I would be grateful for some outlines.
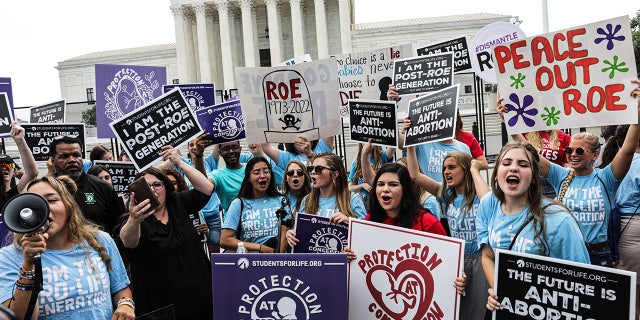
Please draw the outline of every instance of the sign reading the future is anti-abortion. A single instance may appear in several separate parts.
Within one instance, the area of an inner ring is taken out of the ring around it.
[[[498,249],[496,253],[495,274],[497,294],[500,298],[500,309],[493,314],[493,320],[544,319],[635,319],[636,283],[636,273],[614,268],[608,268],[541,256],[502,250]]]
[[[498,79],[499,92],[508,111],[504,114],[507,130],[509,134],[556,129],[638,123],[637,100],[629,95],[637,85],[631,82],[637,75],[630,24],[627,16],[617,18],[520,40],[494,47],[494,61]]]
[[[305,136],[311,140],[316,140],[340,134],[341,130],[341,123],[339,113],[339,104],[338,81],[335,71],[337,67],[335,58],[285,66],[266,68],[254,68],[242,67],[236,68],[236,78],[246,128],[252,128],[246,132],[247,143],[293,142],[300,136]]]
[[[459,319],[459,297],[453,285],[454,278],[462,274],[463,268],[464,240],[442,236],[416,230],[361,220],[351,219],[349,240],[351,249],[357,254],[357,258],[349,264],[349,319]]]
[[[411,121],[411,126],[405,133],[405,146],[412,146],[422,144],[429,142],[439,141],[453,138],[455,135],[455,131],[457,119],[457,106],[459,91],[459,84],[455,84],[457,85],[411,100],[409,104],[408,114]]]
[[[396,109],[395,102],[391,101],[357,100],[349,100],[350,126],[350,137],[352,141],[367,142],[371,139],[372,143],[376,145],[395,147],[397,146],[396,114]]]
[[[349,225],[332,223],[328,217],[298,213],[296,217],[295,229],[296,237],[299,241],[291,250],[292,253],[339,253],[343,252],[344,247],[348,246],[348,237]]]
[[[30,108],[30,123],[65,123],[65,114],[66,104],[65,100],[59,101],[35,107]]]
[[[393,81],[399,95],[403,95],[418,94],[436,91],[453,85],[453,52],[447,52],[445,53],[395,60],[394,67]]]
[[[176,88],[154,100],[144,107],[138,109],[109,124],[119,140],[123,142],[123,149],[128,155],[139,171],[143,171],[154,163],[160,157],[158,153],[162,151],[162,146],[169,145],[178,148],[203,132],[198,122],[195,114],[182,95],[180,90]]]
[[[240,100],[230,100],[226,102],[216,105],[201,108],[196,113],[199,122],[204,130],[209,133],[208,139],[211,139],[214,144],[229,142],[245,138],[245,132],[244,121],[241,108]]]
[[[471,62],[466,37],[461,37],[451,40],[437,43],[416,49],[417,55],[421,56],[434,54],[438,54],[444,52],[453,52],[454,56],[454,72],[459,72],[471,69]]]
[[[213,83],[195,83],[193,84],[171,84],[163,86],[163,93],[166,93],[177,87],[181,90],[182,94],[189,105],[193,111],[197,111],[205,107],[215,105],[215,88]]]
[[[213,311],[215,319],[234,319],[241,320],[264,319],[296,319],[319,320],[324,319],[347,320],[347,270],[346,254],[328,254],[211,254],[213,299]]]
[[[25,130],[25,141],[31,150],[36,161],[47,161],[50,157],[50,145],[56,137],[74,137],[78,138],[81,144],[81,148],[85,151],[85,124],[42,124],[28,123],[22,125]]]

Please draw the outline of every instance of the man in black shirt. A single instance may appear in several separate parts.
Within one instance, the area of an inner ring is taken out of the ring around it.
[[[68,136],[61,136],[54,138],[50,146],[52,160],[55,176],[66,175],[73,179],[76,183],[78,189],[74,196],[75,200],[79,205],[85,217],[98,225],[106,232],[111,233],[117,222],[118,217],[126,211],[123,204],[112,187],[101,179],[87,174],[83,170],[83,147],[79,139],[75,136],[70,135]]]

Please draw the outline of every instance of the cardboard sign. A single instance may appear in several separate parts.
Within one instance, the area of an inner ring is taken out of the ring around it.
[[[297,245],[291,249],[291,253],[339,253],[343,252],[344,247],[348,246],[348,238],[349,224],[339,224],[331,223],[329,218],[301,213],[298,212],[294,229],[296,233],[296,237],[299,241]]]
[[[135,176],[138,172],[135,166],[132,162],[113,161],[93,160],[94,165],[103,165],[108,169],[111,176],[114,190],[118,193],[128,193],[128,185],[134,181]]]
[[[182,95],[180,90],[176,88],[151,102],[142,108],[139,108],[123,117],[109,124],[119,140],[123,142],[123,149],[128,155],[139,171],[143,171],[154,163],[159,157],[162,146],[169,145],[176,149],[201,134],[202,130],[194,113]]]
[[[308,62],[313,60],[309,54],[304,54],[304,55],[296,57],[293,58],[282,62],[276,66],[286,66],[303,63]]]
[[[305,136],[311,140],[316,140],[331,136],[341,134],[341,124],[338,112],[339,103],[338,98],[338,81],[334,70],[337,68],[335,58],[287,66],[264,68],[252,68],[240,67],[236,68],[236,77],[240,98],[242,102],[242,113],[245,120],[245,128],[252,128],[246,132],[247,143],[293,142],[300,136]]]
[[[14,102],[13,104],[12,87],[11,78],[9,77],[0,77],[0,93],[6,93],[8,98],[9,104],[13,111]]]
[[[348,109],[348,100],[352,99],[387,100],[387,93],[389,85],[393,83],[392,79],[393,75],[394,61],[398,59],[412,57],[413,53],[411,44],[403,44],[398,46],[388,47],[366,52],[339,54],[335,56],[338,66],[338,75],[340,95],[340,115],[345,118],[349,118]]]
[[[12,121],[14,120],[13,114],[13,110],[9,102],[7,93],[0,92],[0,137],[9,137],[11,128],[10,126]]]
[[[609,268],[535,255],[497,249],[495,259],[496,293],[500,299],[501,308],[493,314],[493,320],[544,319],[635,319],[636,283],[636,273],[613,268]]]
[[[193,111],[197,111],[205,107],[215,105],[215,87],[213,83],[197,83],[193,84],[171,84],[163,85],[163,94],[168,92],[176,88],[180,89],[184,97]]]
[[[437,235],[415,230],[361,220],[350,219],[350,246],[358,257],[350,263],[349,274],[349,319],[458,319],[459,297],[453,285],[455,278],[462,273],[463,268],[464,240]]]
[[[30,123],[65,123],[65,117],[66,103],[64,99],[60,101],[54,102],[52,103],[30,108]]]
[[[479,31],[473,39],[471,47],[473,51],[471,57],[472,68],[475,73],[485,81],[492,83],[498,83],[496,76],[496,72],[494,68],[491,54],[494,46],[505,43],[517,40],[524,39],[526,36],[518,25],[507,22],[495,22],[486,26]]]
[[[213,311],[215,319],[236,319],[241,320],[264,319],[304,319],[313,320],[326,319],[347,320],[347,273],[346,254],[211,254],[213,299]]]
[[[393,79],[399,95],[405,95],[425,93],[434,91],[451,86],[453,83],[453,53],[443,53],[434,55],[417,57],[405,59],[398,59],[395,63]]]
[[[396,109],[395,102],[391,101],[355,100],[350,100],[349,104],[351,141],[357,141],[365,143],[372,138],[372,143],[377,145],[395,147],[397,146],[396,113]]]
[[[201,108],[196,113],[198,121],[204,130],[209,133],[208,139],[212,140],[214,144],[229,142],[245,138],[245,133],[244,120],[241,108],[240,100],[228,100],[230,101],[216,105]]]
[[[156,98],[162,95],[162,85],[166,84],[166,67],[152,66],[119,65],[95,64],[96,90],[96,106],[97,138],[116,138],[109,125],[111,122],[121,118],[127,114],[142,107]]]
[[[439,141],[454,138],[457,119],[457,106],[459,91],[459,84],[455,84],[457,85],[411,100],[410,99],[408,112],[412,125],[405,133],[405,146],[413,146],[430,142]]]
[[[503,103],[510,111],[504,114],[507,130],[509,134],[567,128],[586,127],[638,123],[637,101],[629,93],[638,86],[630,82],[637,76],[629,18],[625,16],[613,19],[524,39],[507,44],[496,46],[494,50],[499,92],[504,99]]]
[[[81,143],[81,147],[84,155],[85,147],[85,124],[41,124],[27,123],[22,125],[25,130],[25,140],[31,151],[36,161],[48,161],[51,152],[50,145],[55,137],[62,136],[77,136]]]
[[[454,58],[454,73],[472,69],[466,37],[461,37],[454,39],[429,45],[415,50],[418,56],[437,54],[444,52],[453,52]]]

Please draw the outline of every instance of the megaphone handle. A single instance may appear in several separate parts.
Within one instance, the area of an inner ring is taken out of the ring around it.
[[[35,308],[35,306],[39,292],[43,290],[43,280],[41,259],[41,255],[42,254],[38,253],[34,255],[33,259],[35,267],[35,277],[34,281],[37,285],[32,292],[27,309],[25,315],[24,319],[31,319],[33,313]]]

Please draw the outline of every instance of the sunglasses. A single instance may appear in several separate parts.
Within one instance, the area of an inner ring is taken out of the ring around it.
[[[294,170],[293,169],[286,172],[286,174],[287,176],[292,177],[295,175],[299,176],[303,176],[304,175],[304,171],[300,169]]]
[[[9,170],[11,170],[15,168],[15,164],[13,163],[6,163],[2,162],[4,163],[0,163],[0,168],[5,168]]]
[[[574,149],[570,147],[566,147],[564,151],[567,155],[570,155],[574,153],[574,150],[577,155],[582,155],[586,152],[589,151],[579,147],[578,147]]]
[[[309,166],[308,165],[307,170],[309,174],[313,174],[320,175],[325,169],[333,171],[335,170],[327,167],[321,166],[317,165],[319,166]]]

